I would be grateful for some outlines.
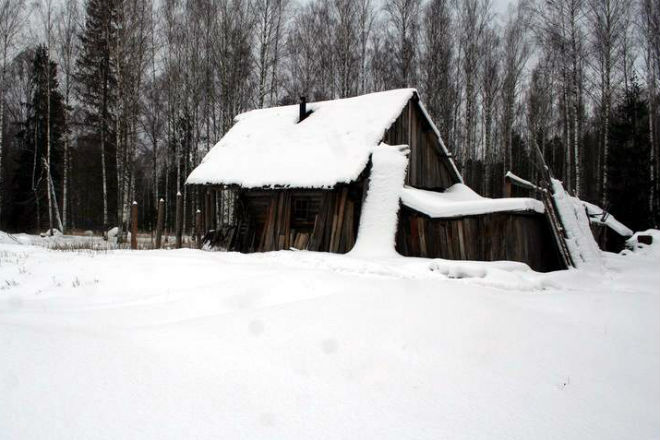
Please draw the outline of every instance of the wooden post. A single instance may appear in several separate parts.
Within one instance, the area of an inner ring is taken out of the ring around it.
[[[164,222],[164,206],[165,204],[164,199],[160,198],[158,205],[157,223],[156,238],[156,246],[155,244],[156,249],[160,249],[162,244],[162,237]]]
[[[178,191],[176,198],[176,207],[175,230],[175,248],[181,248],[182,242],[182,231],[183,221],[182,217],[183,213],[182,204],[183,199],[182,194]]]
[[[210,189],[207,189],[205,195],[205,209],[204,207],[205,215],[205,233],[213,229],[212,224],[212,206],[211,199],[212,195]]]
[[[504,179],[504,198],[508,198],[512,196],[512,185],[511,180],[509,176],[505,176]]]
[[[198,250],[202,248],[202,215],[201,210],[197,209],[196,214],[196,227],[195,225],[196,232],[196,238]]]
[[[132,205],[131,214],[132,223],[131,234],[131,249],[136,250],[137,248],[138,221],[138,205],[136,201],[133,201]]]

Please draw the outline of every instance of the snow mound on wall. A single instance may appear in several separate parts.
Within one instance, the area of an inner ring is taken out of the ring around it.
[[[604,211],[601,207],[585,201],[581,201],[587,211],[587,213],[592,223],[603,224],[607,226],[623,237],[631,237],[634,232],[610,214]]]
[[[554,194],[553,196],[558,215],[565,230],[567,238],[566,242],[573,261],[577,268],[586,268],[603,269],[603,264],[601,257],[601,252],[594,238],[590,228],[590,222],[582,201],[566,193],[561,182],[556,179],[551,179]]]
[[[417,211],[425,214],[433,218],[445,218],[510,211],[533,211],[544,214],[544,206],[540,201],[529,198],[510,198],[494,199],[483,197],[464,184],[454,184],[444,192],[427,191],[406,186],[402,191],[401,200],[403,204]]]
[[[383,144],[375,149],[371,157],[372,165],[366,199],[361,214],[359,227],[356,242],[350,253],[352,256],[371,257],[369,256],[388,257],[397,255],[395,248],[395,239],[397,228],[400,196],[404,181],[408,162],[407,157],[407,146],[391,146]]]
[[[356,179],[367,165],[372,148],[378,145],[389,128],[415,93],[415,89],[399,89],[349,98],[308,104],[307,108],[313,112],[299,124],[299,105],[293,105],[249,111],[236,117],[236,123],[212,149],[187,179],[187,184],[233,184],[245,187],[269,187],[278,186],[328,188],[340,183],[347,183]]]

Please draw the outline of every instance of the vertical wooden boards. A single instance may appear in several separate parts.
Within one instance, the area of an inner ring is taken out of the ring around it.
[[[408,103],[394,123],[389,127],[384,136],[383,142],[393,145],[406,144],[410,146],[409,163],[405,184],[424,189],[432,189],[447,188],[458,181],[454,176],[454,172],[442,148],[435,132],[427,120],[416,100],[412,99]]]
[[[205,222],[204,229],[206,233],[214,228],[213,223],[214,218],[212,210],[212,193],[210,189],[205,190],[204,207],[204,214]]]
[[[417,216],[418,229],[419,233],[420,251],[420,257],[428,257],[428,251],[426,243],[426,231],[425,222],[423,218]]]
[[[256,236],[256,245],[251,246],[244,240],[237,240],[237,250],[242,252],[282,250],[291,248],[344,253],[352,249],[356,239],[357,229],[362,202],[362,183],[347,185],[342,185],[332,190],[308,190],[298,189],[264,190],[246,190],[242,192],[240,199],[245,208],[245,231],[241,232],[244,236]],[[305,208],[301,223],[301,208]],[[296,212],[296,200],[299,208]]]
[[[535,213],[497,213],[475,216],[441,219],[433,219],[405,207],[401,209],[396,247],[397,251],[404,256],[410,256],[464,260],[494,261],[499,260],[508,260],[524,262],[535,270],[544,271],[562,269],[563,267],[551,235],[546,217]]]

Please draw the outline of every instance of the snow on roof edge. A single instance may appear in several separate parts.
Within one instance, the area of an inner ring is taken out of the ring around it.
[[[503,212],[529,212],[544,213],[545,209],[542,203],[536,199],[526,198],[511,198],[493,199],[480,196],[465,184],[459,183],[453,185],[444,192],[438,192],[419,189],[407,186],[403,188],[401,195],[401,202],[407,207],[433,218],[453,218],[474,215],[479,215]]]

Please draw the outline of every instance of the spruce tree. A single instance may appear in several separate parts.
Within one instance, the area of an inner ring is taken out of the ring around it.
[[[117,0],[88,0],[86,7],[86,19],[84,29],[80,37],[81,47],[80,55],[76,65],[77,93],[84,112],[84,122],[98,141],[100,148],[101,167],[102,173],[103,219],[104,228],[108,226],[108,201],[109,185],[108,176],[112,175],[109,169],[108,158],[115,158],[114,152],[116,100],[114,92],[116,84],[116,67],[113,62],[112,51],[116,49],[117,37]]]
[[[44,222],[48,217],[47,204],[42,202],[47,198],[48,191],[54,189],[48,187],[47,170],[45,166],[47,158],[47,125],[50,120],[51,160],[50,172],[57,200],[57,189],[61,180],[62,167],[63,136],[66,130],[63,99],[58,90],[57,73],[57,64],[48,58],[47,50],[43,45],[35,48],[32,72],[33,93],[28,106],[28,116],[18,136],[22,137],[24,148],[21,153],[13,187],[16,194],[17,205],[11,219],[12,226],[23,229],[32,225],[37,232],[44,226]],[[50,118],[47,117],[48,105],[48,91],[50,91]]]
[[[607,183],[611,212],[621,221],[634,230],[643,230],[651,227],[652,223],[647,201],[650,188],[650,181],[648,161],[649,154],[648,119],[649,115],[648,102],[642,98],[642,93],[636,80],[633,76],[630,87],[621,103],[615,108],[610,134],[610,152],[607,163],[609,178]]]

